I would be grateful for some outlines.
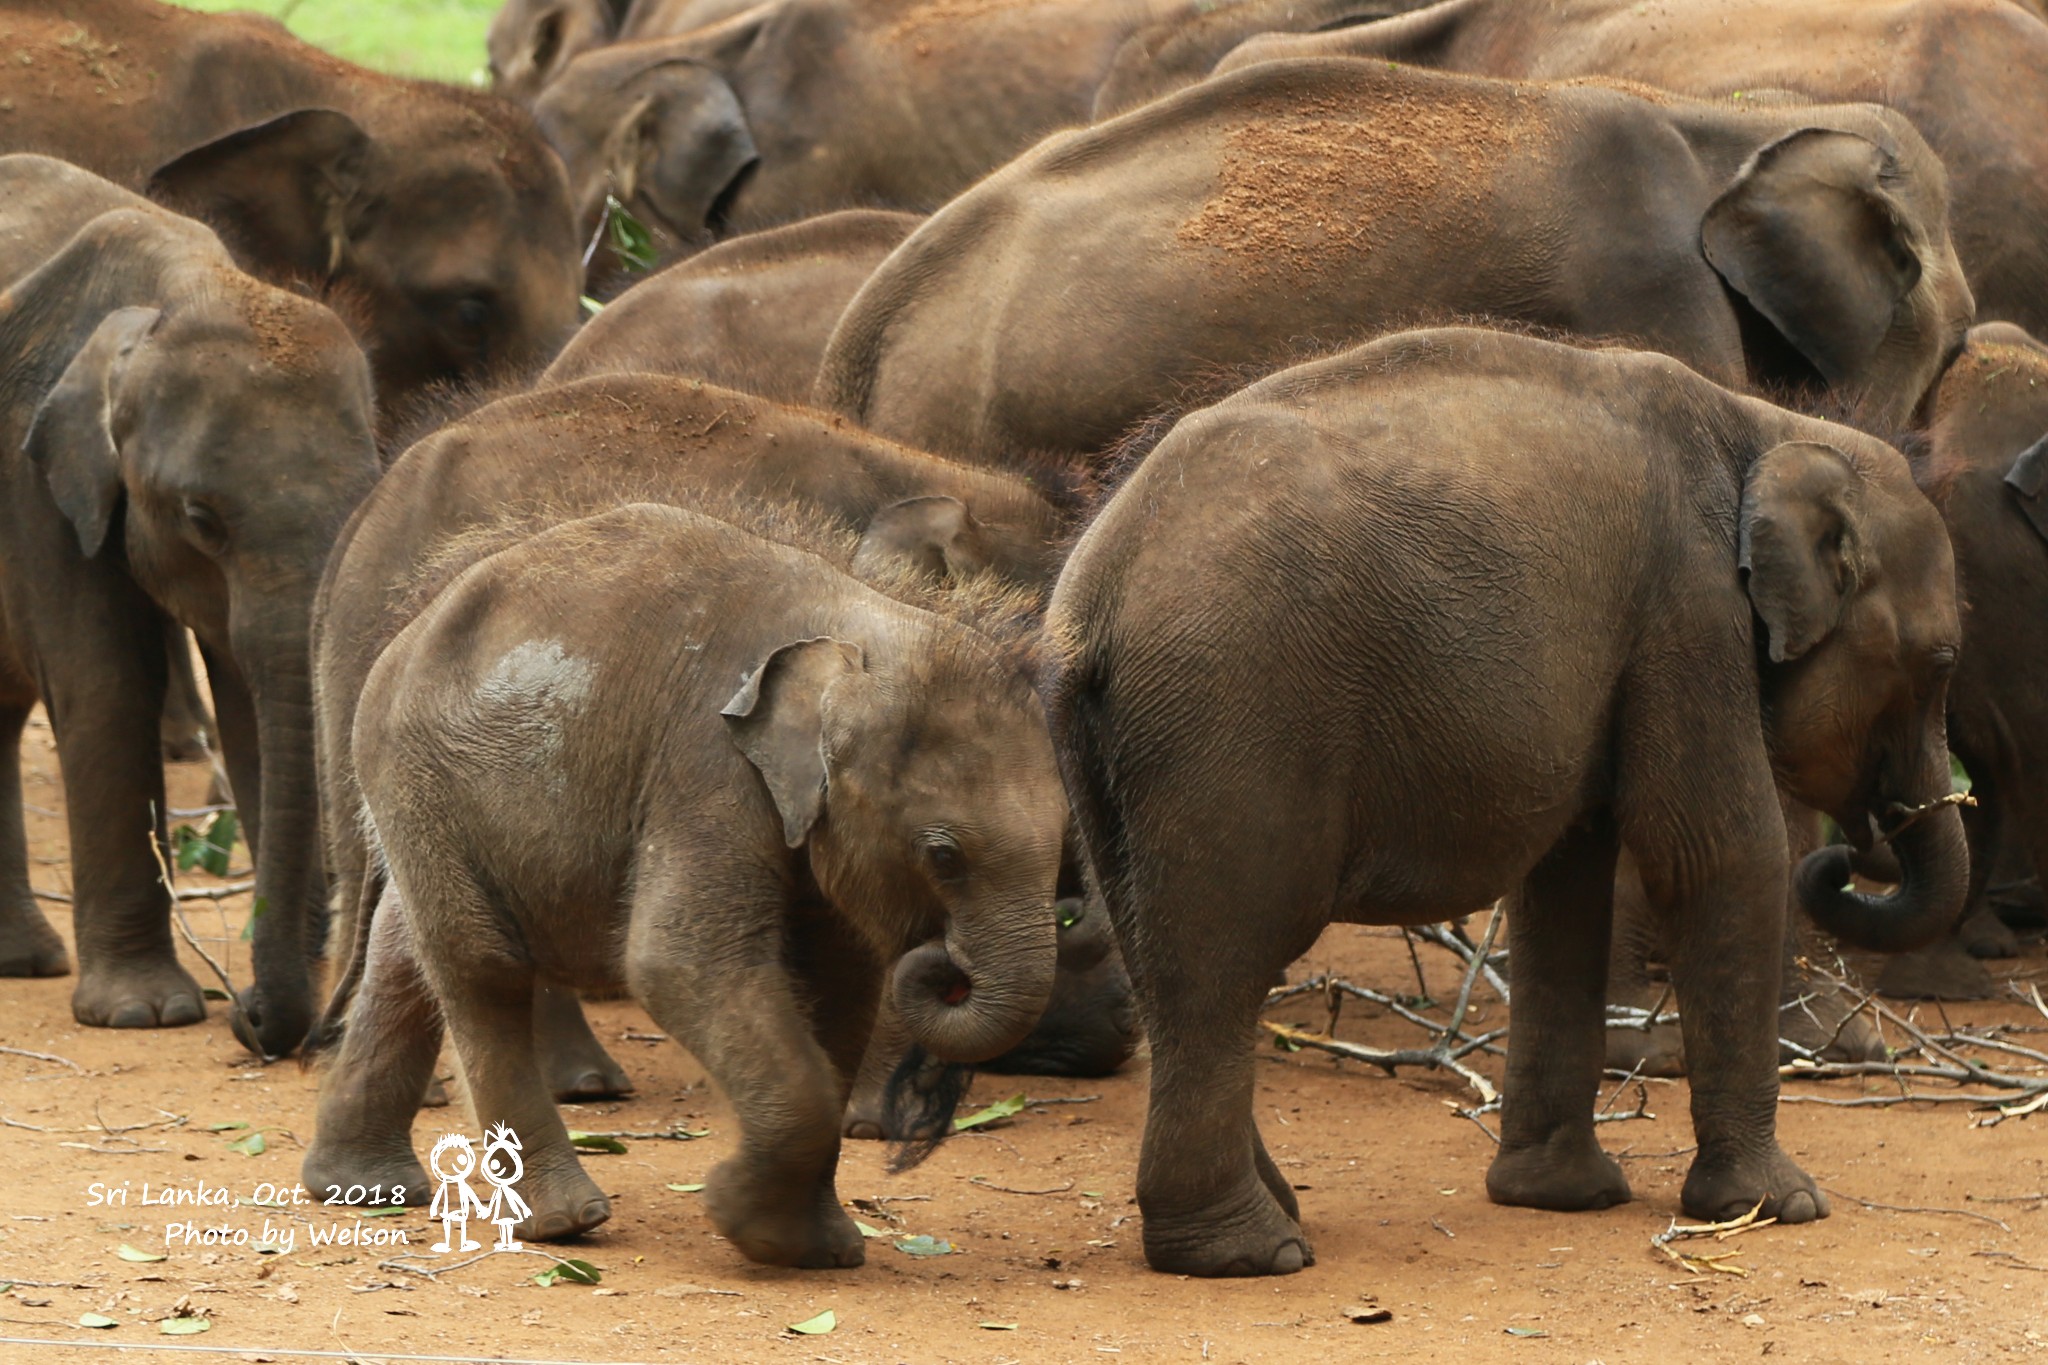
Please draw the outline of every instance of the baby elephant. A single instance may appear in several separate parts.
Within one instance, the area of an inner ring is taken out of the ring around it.
[[[1029,1035],[1053,988],[1055,893],[1067,813],[1043,716],[1016,642],[868,589],[811,554],[687,511],[640,504],[549,530],[468,568],[383,652],[362,693],[355,740],[365,817],[391,876],[371,924],[369,957],[304,1168],[308,1184],[401,1184],[416,1202],[426,1183],[406,1136],[439,1048],[434,999],[450,1027],[480,1124],[508,1123],[525,1141],[525,1237],[570,1237],[606,1220],[609,1201],[581,1170],[536,1061],[532,1014],[536,978],[585,989],[624,985],[728,1092],[741,1128],[738,1151],[711,1175],[704,1200],[715,1226],[754,1261],[809,1268],[860,1265],[864,1241],[835,1196],[841,1110],[871,1032],[886,964],[896,960],[892,996],[914,1041],[945,1062],[985,1061]]]
[[[1311,1261],[1292,1190],[1265,1152],[1253,1120],[1252,1030],[1269,981],[1331,922],[1421,924],[1517,895],[1509,921],[1516,975],[1501,1144],[1486,1183],[1496,1202],[1560,1210],[1598,1208],[1630,1197],[1620,1167],[1596,1143],[1592,1111],[1604,1052],[1603,1006],[1617,853],[1632,853],[1652,907],[1669,923],[1699,1149],[1681,1193],[1688,1215],[1723,1218],[1752,1208],[1791,1224],[1827,1214],[1825,1197],[1775,1142],[1778,983],[1787,839],[1776,787],[1829,814],[1859,843],[1889,839],[1903,868],[1901,889],[1881,899],[1845,891],[1847,857],[1817,853],[1800,866],[1800,900],[1824,927],[1869,949],[1905,949],[1948,928],[1967,890],[1968,860],[1950,788],[1942,706],[1960,635],[1949,541],[1898,452],[1862,434],[1728,393],[1664,356],[1588,351],[1484,331],[1405,333],[1279,374],[1181,422],[1116,494],[1071,554],[1045,627],[1061,658],[1051,709],[1079,825],[1150,1030],[1153,1096],[1138,1178],[1147,1259],[1159,1270],[1204,1274],[1286,1273]]]

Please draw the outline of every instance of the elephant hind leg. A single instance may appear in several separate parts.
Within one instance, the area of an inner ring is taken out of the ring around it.
[[[36,904],[30,882],[21,780],[20,741],[34,699],[31,691],[24,701],[18,696],[0,704],[0,977],[40,977],[68,975],[71,962],[62,940]]]
[[[544,982],[536,987],[534,1003],[535,1039],[550,1094],[560,1104],[621,1097],[634,1091],[634,1084],[620,1064],[607,1053],[592,1031],[576,990]]]
[[[1618,839],[1604,813],[1571,829],[1529,875],[1509,913],[1510,959],[1515,965],[1514,1008],[1499,1150],[1487,1176],[1487,1191],[1493,1202],[1563,1211],[1598,1209],[1629,1201],[1631,1193],[1619,1165],[1597,1145],[1593,1112],[1605,1051],[1605,1003]]]

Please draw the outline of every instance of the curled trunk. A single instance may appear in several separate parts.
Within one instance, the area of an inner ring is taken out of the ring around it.
[[[1969,884],[1969,858],[1960,813],[1955,806],[1944,806],[1922,815],[1889,842],[1899,867],[1898,886],[1888,895],[1870,896],[1847,887],[1853,869],[1851,850],[1838,846],[1820,849],[1802,861],[1796,879],[1801,904],[1819,926],[1856,947],[1890,953],[1909,951],[1929,944],[1954,927],[1966,901]]]
[[[1016,918],[1001,937],[969,934],[956,921],[943,941],[926,942],[903,956],[894,971],[892,990],[910,1038],[937,1059],[951,1063],[976,1063],[1000,1056],[1030,1035],[1051,996],[1057,964],[1057,925],[1051,903]]]

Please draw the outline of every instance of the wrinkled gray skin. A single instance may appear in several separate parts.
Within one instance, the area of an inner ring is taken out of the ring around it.
[[[1514,895],[1508,923],[1517,978],[1500,1147],[1486,1182],[1494,1201],[1566,1211],[1626,1201],[1628,1182],[1594,1139],[1614,879],[1625,846],[1673,935],[1698,1151],[1681,1193],[1686,1213],[1714,1219],[1761,1209],[1790,1223],[1826,1215],[1827,1199],[1775,1143],[1777,990],[1786,843],[1777,784],[1855,831],[1949,790],[1942,701],[1960,637],[1948,540],[1897,452],[1868,436],[1728,393],[1662,355],[1588,351],[1493,332],[1450,330],[1402,334],[1279,374],[1179,423],[1112,498],[1070,555],[1045,626],[1059,657],[1049,709],[1077,824],[1122,945],[1151,1039],[1151,1107],[1137,1181],[1147,1259],[1158,1270],[1209,1275],[1287,1273],[1313,1260],[1292,1192],[1265,1152],[1252,1116],[1254,1022],[1271,979],[1332,921],[1422,924]],[[1898,836],[1905,886],[1882,900],[1844,892],[1848,861],[1837,849],[1806,860],[1800,899],[1826,928],[1866,947],[1897,949],[1928,941],[1954,921],[1970,876],[1959,816],[1944,806]]]
[[[388,415],[424,386],[528,367],[549,357],[578,322],[580,256],[563,173],[525,112],[503,100],[457,87],[405,80],[350,65],[295,39],[272,19],[252,14],[207,14],[149,0],[15,0],[7,6],[11,56],[0,67],[0,151],[36,152],[69,160],[214,226],[243,268],[273,283],[317,291],[362,326],[381,408]]]
[[[1320,33],[1402,14],[1425,6],[1428,0],[1237,0],[1231,3],[1169,16],[1136,31],[1121,45],[1093,102],[1091,121],[1102,121],[1206,78],[1229,52],[1248,40],[1269,33]]]
[[[250,1049],[275,1057],[296,1047],[311,1018],[308,929],[324,902],[306,643],[314,590],[335,532],[377,478],[367,366],[344,326],[325,307],[243,276],[212,233],[89,173],[40,156],[0,158],[0,497],[0,755],[0,975],[52,975],[68,970],[63,949],[29,896],[17,748],[23,724],[38,698],[47,705],[65,778],[80,963],[73,1014],[89,1026],[152,1027],[196,1023],[205,1012],[199,987],[178,963],[152,835],[162,842],[166,806],[159,746],[170,622],[191,628],[206,658],[222,747],[256,865],[255,981],[235,1005],[234,1032]]]
[[[840,312],[876,266],[923,220],[917,216],[872,210],[849,210],[735,238],[669,267],[626,290],[580,331],[538,381],[545,386],[603,373],[654,372],[693,376],[783,402],[807,401],[820,360]]]
[[[1603,85],[1520,85],[1354,61],[1267,63],[1202,84],[1093,128],[1054,136],[946,205],[880,266],[843,314],[822,364],[815,400],[880,432],[940,452],[997,462],[1032,449],[1089,456],[1111,445],[1183,391],[1418,317],[1489,316],[1662,349],[1721,383],[1819,384],[1880,428],[1911,414],[1970,321],[1971,300],[1947,237],[1942,168],[1904,118],[1873,106],[1742,109],[1670,99],[1661,103]]]
[[[406,1137],[440,1045],[434,1003],[448,1023],[480,1122],[508,1122],[524,1141],[523,1236],[559,1240],[604,1222],[610,1203],[579,1165],[532,1046],[537,982],[601,989],[623,985],[729,1094],[740,1126],[739,1150],[709,1175],[704,1206],[717,1230],[759,1263],[823,1268],[861,1265],[864,1243],[833,1186],[844,1101],[871,1031],[885,966],[894,962],[891,996],[911,1037],[941,1060],[975,1063],[1012,1047],[1031,1031],[1051,992],[1055,955],[1054,899],[1067,813],[1041,708],[1028,680],[995,642],[958,622],[877,594],[816,557],[677,508],[638,505],[549,529],[466,570],[381,655],[365,689],[356,735],[363,794],[391,877],[339,1059],[324,1084],[306,1184],[404,1184],[407,1202],[426,1202],[428,1181]],[[579,833],[566,847],[552,835],[567,819]]]
[[[1221,61],[1218,71],[1278,58],[1345,55],[1496,76],[1543,80],[1590,76],[1616,77],[1707,97],[1767,90],[1794,91],[1817,101],[1870,101],[1886,104],[1909,118],[1950,170],[1954,243],[1982,315],[2048,334],[2048,81],[2048,31],[2038,6],[2007,0],[1662,0],[1653,6],[1636,0],[1447,0],[1409,15],[1320,35],[1285,34],[1250,40]]]
[[[842,208],[870,206],[929,212],[1057,127],[1083,122],[1117,48],[1132,30],[1188,6],[1185,0],[1036,0],[1032,3],[951,8],[913,0],[776,0],[683,35],[619,43],[587,52],[569,64],[536,101],[534,116],[568,168],[572,195],[586,237],[596,226],[609,190],[650,227],[663,252],[698,250],[719,238]]]
[[[403,455],[339,537],[318,596],[313,645],[323,803],[330,813],[360,810],[352,736],[364,684],[378,655],[452,570],[484,553],[501,523],[528,530],[636,501],[715,507],[734,499],[796,504],[839,528],[843,563],[865,575],[910,570],[933,579],[966,579],[986,572],[1031,591],[1042,591],[1056,570],[1055,544],[1065,532],[1059,511],[1020,477],[942,461],[802,410],[698,382],[653,375],[603,376],[498,401],[436,432]],[[560,991],[541,1002],[548,1022],[541,1035],[550,1086],[564,1100],[630,1089],[625,1074],[590,1034],[574,995]],[[343,1009],[370,943],[356,928],[360,907],[374,906],[380,887],[358,822],[337,816],[326,823],[346,971],[328,1011]]]

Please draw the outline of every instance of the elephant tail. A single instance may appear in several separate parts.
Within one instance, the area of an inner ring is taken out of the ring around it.
[[[366,831],[371,854],[362,878],[343,971],[334,984],[322,1012],[302,1044],[299,1054],[302,1068],[311,1066],[317,1056],[339,1042],[344,1032],[350,1006],[364,976],[373,918],[389,875],[373,832]]]

